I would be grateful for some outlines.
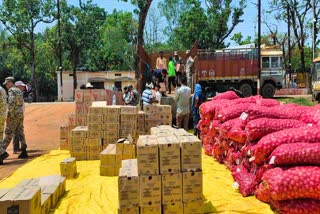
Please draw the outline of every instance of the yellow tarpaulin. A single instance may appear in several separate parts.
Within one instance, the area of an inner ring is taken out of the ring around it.
[[[117,177],[103,177],[99,175],[99,161],[77,161],[78,175],[75,179],[67,180],[67,192],[60,201],[55,210],[52,210],[52,213],[89,214],[96,214],[117,213],[118,202],[117,183]],[[249,197],[245,198],[232,187],[234,181],[229,171],[223,165],[219,164],[210,157],[203,155],[203,191],[205,199],[205,213],[225,213],[264,214],[273,213],[269,205],[259,201],[254,197]],[[34,178],[49,175],[60,174],[60,167],[59,163],[65,158],[70,156],[70,152],[55,150],[46,155],[34,159],[17,170],[9,177],[1,181],[0,188],[10,188],[14,186],[24,179],[29,178]]]

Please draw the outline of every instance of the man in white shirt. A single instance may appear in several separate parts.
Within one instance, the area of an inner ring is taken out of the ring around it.
[[[163,55],[163,51],[160,51],[160,56],[157,58],[156,63],[156,68],[159,69],[166,69],[167,71],[167,61],[165,57]]]
[[[160,86],[159,85],[155,85],[155,100],[156,100],[158,105],[162,104],[161,103],[161,98],[162,96],[159,90],[160,90]]]
[[[189,117],[190,113],[190,104],[191,88],[187,86],[186,85],[186,78],[183,77],[179,82],[180,82],[181,86],[179,89],[178,88],[175,95],[175,99],[177,107],[176,118],[177,127],[182,128],[183,128],[186,130],[188,130]]]
[[[187,83],[188,87],[192,88],[192,75],[193,75],[192,71],[192,67],[194,63],[194,60],[190,54],[190,51],[188,50],[187,49],[186,54],[187,56],[185,68],[186,70]]]

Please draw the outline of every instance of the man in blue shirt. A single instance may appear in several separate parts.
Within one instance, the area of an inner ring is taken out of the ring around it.
[[[151,90],[153,87],[153,86],[152,82],[146,84],[146,89],[143,91],[142,96],[143,106],[146,106],[151,105],[154,99],[154,98],[153,94]]]

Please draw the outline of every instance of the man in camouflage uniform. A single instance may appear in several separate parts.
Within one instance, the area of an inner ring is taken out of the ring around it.
[[[17,157],[22,158],[29,157],[26,150],[27,146],[25,140],[23,121],[24,120],[23,103],[24,105],[23,98],[23,92],[14,86],[15,79],[12,77],[6,77],[4,84],[8,90],[8,107],[6,124],[5,135],[1,146],[0,147],[0,164],[3,164],[3,160],[9,156],[6,150],[12,139],[14,135],[19,135],[21,138],[21,147],[22,153]]]
[[[5,121],[6,117],[7,105],[7,93],[4,88],[0,86],[0,145],[1,145],[3,137]]]

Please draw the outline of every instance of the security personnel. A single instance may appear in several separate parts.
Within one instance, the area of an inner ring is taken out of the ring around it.
[[[24,105],[23,98],[23,94],[21,90],[14,86],[15,79],[12,77],[6,77],[4,84],[8,90],[8,108],[6,124],[5,135],[1,146],[0,147],[0,164],[3,164],[3,160],[7,158],[10,155],[6,151],[6,149],[10,143],[14,135],[19,135],[21,138],[21,147],[22,153],[17,157],[22,158],[29,157],[26,150],[27,146],[25,140],[23,121],[24,120],[23,103]]]
[[[7,105],[7,93],[4,88],[0,86],[0,146],[2,143],[2,139],[4,130],[4,126],[6,117]]]

